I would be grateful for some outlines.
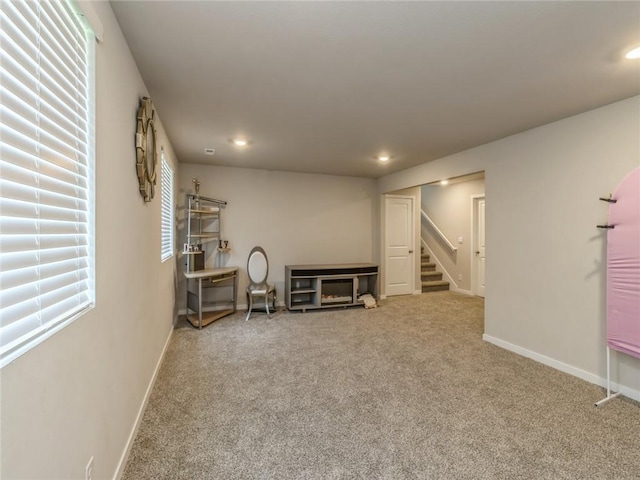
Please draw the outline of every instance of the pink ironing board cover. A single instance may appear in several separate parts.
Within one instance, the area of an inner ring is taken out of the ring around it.
[[[640,167],[631,172],[620,184],[612,197],[618,203],[610,203],[608,224],[616,227],[608,231],[607,262],[607,343],[609,347],[636,357],[640,358]]]

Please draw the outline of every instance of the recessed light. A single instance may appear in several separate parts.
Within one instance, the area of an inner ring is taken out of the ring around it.
[[[442,184],[443,186],[448,184],[449,182],[449,181],[445,179],[446,180],[441,180],[440,182],[441,186]]]
[[[214,155],[215,153],[215,149],[211,148],[205,148],[204,151],[205,154],[208,155]]]
[[[636,47],[638,48],[633,49],[626,54],[625,57],[625,58],[630,59],[640,59],[640,47]]]
[[[390,156],[385,154],[381,155],[380,155],[376,158],[381,162],[386,162],[390,160]]]
[[[233,140],[234,145],[241,147],[243,147],[247,145],[248,143],[248,141],[244,139],[240,138],[237,138]]]

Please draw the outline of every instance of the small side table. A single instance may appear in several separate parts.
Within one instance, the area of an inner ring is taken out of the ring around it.
[[[216,320],[233,313],[236,311],[237,297],[238,267],[228,267],[226,268],[217,268],[207,269],[191,272],[184,272],[187,286],[186,287],[187,292],[186,296],[187,320],[195,327],[200,329]],[[222,287],[225,286],[232,286],[232,298],[224,300],[216,300],[203,302],[203,289],[214,287]],[[203,304],[211,305],[222,302],[233,305],[229,308],[203,312]],[[190,311],[195,312],[190,314]]]

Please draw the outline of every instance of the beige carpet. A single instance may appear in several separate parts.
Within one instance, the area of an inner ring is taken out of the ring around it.
[[[245,323],[243,312],[227,317],[198,332],[184,322],[177,326],[124,473],[124,480],[163,479],[640,479],[640,407],[636,402],[620,398],[599,409],[592,404],[603,397],[603,389],[483,342],[483,300],[444,291],[416,296],[392,297],[373,310],[358,308],[302,313],[279,312],[270,319],[258,313]]]

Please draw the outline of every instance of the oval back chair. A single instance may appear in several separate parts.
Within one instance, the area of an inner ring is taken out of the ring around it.
[[[247,315],[245,320],[249,320],[254,304],[254,297],[264,298],[264,301],[267,317],[270,317],[269,304],[269,297],[272,297],[273,310],[275,311],[276,290],[275,285],[267,283],[269,268],[268,258],[263,248],[259,246],[255,246],[250,253],[247,262],[247,272],[249,279],[249,284],[246,291],[248,303]]]

